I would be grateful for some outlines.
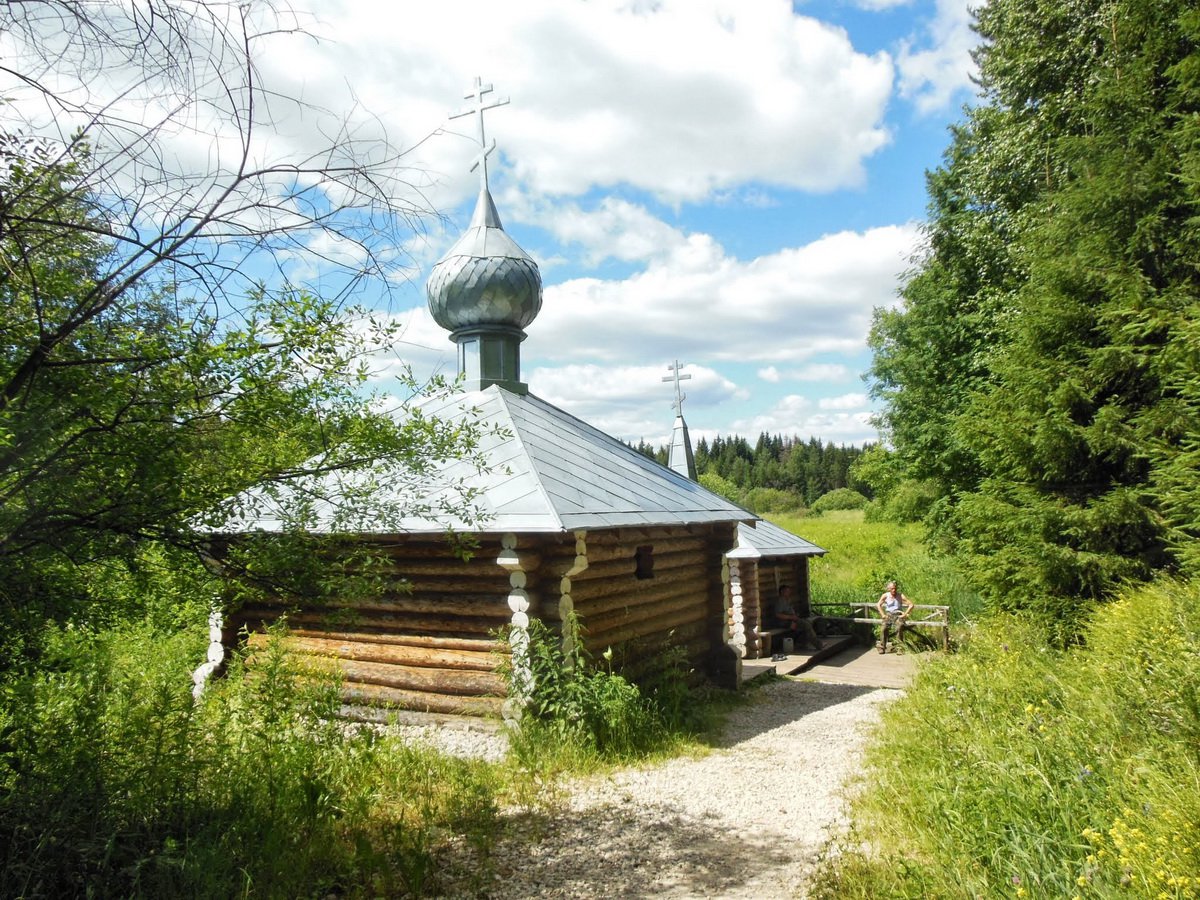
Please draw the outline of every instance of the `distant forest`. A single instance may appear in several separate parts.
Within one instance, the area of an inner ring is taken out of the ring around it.
[[[853,478],[850,471],[852,463],[871,447],[839,446],[812,438],[806,442],[793,438],[763,432],[753,445],[742,436],[717,437],[710,443],[702,437],[693,448],[697,473],[707,486],[729,496],[720,483],[713,484],[713,475],[730,485],[737,496],[743,498],[751,492],[778,491],[791,495],[792,503],[771,503],[767,506],[810,506],[819,498],[835,489],[846,488],[856,490],[870,499],[872,495],[869,487]],[[666,464],[669,451],[667,446],[655,447],[644,441],[630,445],[644,455]]]

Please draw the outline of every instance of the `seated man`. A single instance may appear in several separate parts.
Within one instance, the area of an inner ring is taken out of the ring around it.
[[[793,637],[795,647],[806,646],[813,650],[822,649],[822,644],[817,635],[810,618],[805,618],[798,615],[793,605],[791,585],[781,585],[770,619],[771,627],[788,629],[788,636]]]

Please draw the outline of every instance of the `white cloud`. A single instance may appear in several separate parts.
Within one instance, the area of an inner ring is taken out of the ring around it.
[[[878,11],[890,9],[911,4],[914,0],[854,0],[853,5],[859,8],[871,11]]]
[[[851,393],[835,397],[823,398],[817,403],[820,410],[852,410],[865,408],[869,401],[867,396],[862,393]]]
[[[980,5],[981,0],[937,0],[936,13],[920,42],[905,41],[897,54],[897,64],[900,74],[900,95],[913,101],[920,112],[929,113],[945,108],[958,93],[975,90],[970,78],[977,70],[969,54],[980,41],[971,27],[973,20],[969,8]]]
[[[673,417],[674,391],[666,361],[660,366],[630,365],[617,366],[571,365],[554,368],[537,366],[528,372],[527,380],[534,394],[607,432],[633,441],[644,439],[656,445],[668,440]],[[745,394],[730,380],[710,368],[688,364],[681,373],[692,377],[680,382],[685,397],[685,417],[688,411],[745,398]]]
[[[338,43],[289,43],[274,60],[272,75],[289,81],[311,101],[330,109],[346,108],[346,82],[389,130],[412,143],[436,129],[478,72],[497,87],[492,97],[512,96],[512,105],[487,117],[488,138],[495,136],[518,181],[536,195],[581,195],[594,186],[631,185],[672,202],[695,201],[752,183],[825,191],[863,182],[863,161],[890,140],[883,120],[893,81],[893,65],[887,54],[866,55],[855,50],[844,30],[795,13],[787,0],[663,0],[635,11],[619,2],[530,2],[503,4],[458,0],[424,4],[330,0],[320,10]],[[476,183],[466,173],[478,125],[472,117],[449,122],[446,135],[427,142],[412,158],[446,176],[430,195],[437,203],[444,189],[464,197]]]
[[[541,316],[530,326],[526,352],[546,362],[596,361],[617,364],[660,356],[664,349],[682,359],[692,358],[788,366],[823,353],[854,353],[863,350],[873,307],[894,304],[897,281],[919,237],[916,225],[905,225],[828,235],[800,248],[788,248],[745,263],[731,257],[708,235],[692,234],[665,255],[625,280],[577,279],[546,287]],[[835,370],[809,369],[808,374],[832,376]]]
[[[732,432],[743,435],[755,435],[765,432],[772,434],[795,435],[804,438],[817,435],[825,442],[855,444],[877,440],[877,431],[871,424],[871,412],[866,408],[829,411],[824,409],[814,410],[812,401],[800,395],[787,395],[765,413],[733,421]]]
[[[575,203],[549,207],[536,219],[561,242],[582,244],[586,249],[586,262],[594,266],[608,258],[626,261],[645,261],[662,256],[686,244],[684,233],[649,213],[644,207],[613,197],[604,197],[595,211],[585,211]]]
[[[828,382],[844,380],[852,375],[851,371],[846,365],[826,363],[822,364],[812,364],[799,369],[788,371],[787,377],[800,381]]]
[[[778,383],[781,379],[781,375],[775,366],[768,366],[757,371],[757,374],[759,378],[770,383]]]

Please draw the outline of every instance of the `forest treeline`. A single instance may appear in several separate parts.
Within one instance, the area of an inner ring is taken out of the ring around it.
[[[871,334],[873,393],[883,403],[883,440],[894,452],[873,458],[869,480],[885,505],[892,491],[918,489],[926,522],[942,545],[954,551],[996,606],[1041,609],[1057,618],[1110,595],[1120,584],[1171,571],[1193,576],[1200,568],[1200,144],[1200,12],[1191,0],[994,0],[977,10],[979,100],[954,128],[940,168],[928,174],[929,214],[923,249],[902,291],[902,306],[877,310]]]
[[[698,476],[706,486],[761,513],[790,511],[811,506],[822,497],[837,489],[853,490],[871,499],[871,487],[853,474],[852,467],[868,448],[827,443],[814,436],[806,441],[794,437],[761,432],[753,445],[744,436],[717,436],[710,442],[702,437],[695,443],[694,456]],[[666,446],[654,447],[644,440],[632,447],[645,455],[666,465],[670,451]]]

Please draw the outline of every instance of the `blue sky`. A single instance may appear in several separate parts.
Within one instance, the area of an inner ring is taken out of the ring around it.
[[[469,219],[479,181],[469,173],[473,119],[445,121],[477,74],[511,104],[486,113],[487,132],[497,143],[490,183],[507,230],[542,266],[545,303],[523,346],[523,375],[535,393],[624,439],[665,443],[672,422],[670,385],[660,381],[676,358],[690,375],[684,411],[694,435],[780,433],[853,444],[876,438],[863,373],[870,362],[865,340],[872,308],[894,304],[896,285],[915,247],[925,209],[924,172],[939,162],[949,126],[972,96],[969,22],[965,0],[815,0],[811,2],[533,2],[321,5],[320,17],[333,42],[310,48],[306,70],[338,73],[367,105],[414,141],[435,129],[415,161],[437,177],[428,197],[449,215],[445,226],[412,243],[417,278],[393,297],[391,311],[407,324],[405,353],[418,372],[453,368],[452,347],[425,311],[421,287],[430,267]]]
[[[406,264],[389,288],[361,296],[405,329],[398,354],[376,356],[374,388],[397,391],[396,368],[407,362],[417,375],[454,371],[454,348],[425,308],[424,283],[430,269],[466,226],[480,185],[469,164],[478,152],[475,118],[449,120],[477,76],[512,102],[486,114],[487,133],[499,146],[490,163],[491,189],[507,230],[541,266],[545,300],[522,348],[522,375],[535,393],[620,438],[666,443],[672,423],[672,387],[661,380],[676,359],[688,375],[684,411],[694,436],[770,432],[848,444],[876,439],[864,372],[870,363],[866,340],[873,309],[896,303],[896,288],[917,247],[925,209],[924,172],[938,163],[952,123],[972,96],[968,0],[418,0],[295,0],[303,29],[255,41],[259,83],[266,85],[252,156],[303,159],[325,144],[323,111],[345,120],[372,153],[380,132],[404,149],[410,183],[394,200],[432,210],[394,251]],[[170,158],[204,178],[221,159],[239,157],[237,133],[204,106],[175,118],[166,95],[123,93],[118,72],[78,88],[100,99],[108,81],[130,119],[163,117],[153,158]],[[314,230],[287,270],[290,278],[328,290],[340,277],[321,258],[356,266],[355,246]]]

